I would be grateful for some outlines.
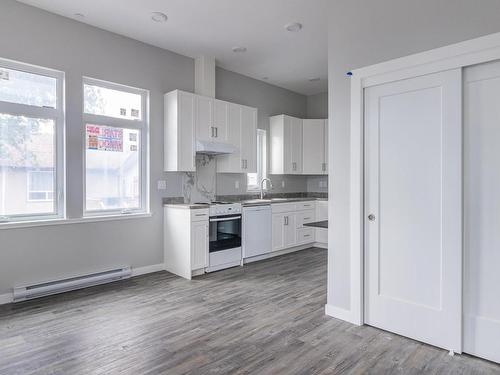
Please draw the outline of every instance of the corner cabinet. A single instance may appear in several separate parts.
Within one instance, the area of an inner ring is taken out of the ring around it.
[[[301,119],[286,115],[277,115],[270,118],[270,145],[271,149],[270,158],[270,174],[315,175],[324,175],[328,174],[328,168],[327,164],[328,156],[328,121],[324,119],[313,120],[311,119]]]
[[[217,157],[217,172],[222,173],[255,173],[257,169],[257,149],[256,145],[257,135],[257,109],[241,105],[231,103],[227,103],[227,117],[229,126],[226,127],[226,142],[236,147],[238,151],[232,154],[226,155],[221,155]]]
[[[177,207],[168,206],[164,208],[164,268],[170,272],[190,280],[194,276],[204,273],[208,266],[209,254],[209,209],[193,209],[185,208],[181,206]]]

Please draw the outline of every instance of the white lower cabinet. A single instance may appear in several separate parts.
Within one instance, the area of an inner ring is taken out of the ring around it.
[[[188,279],[197,274],[203,273],[208,265],[209,243],[209,209],[190,209],[183,207],[168,206],[164,208],[164,266],[167,271]]]
[[[316,221],[321,221],[328,220],[328,201],[316,201]],[[315,238],[316,242],[325,246],[328,242],[328,229],[322,228],[315,228]]]
[[[277,251],[315,242],[314,228],[303,227],[303,224],[315,221],[315,201],[306,201],[308,202],[275,204],[272,205],[272,251]]]
[[[191,269],[192,271],[204,268],[208,266],[208,257],[209,235],[209,226],[208,221],[195,221],[191,223]]]

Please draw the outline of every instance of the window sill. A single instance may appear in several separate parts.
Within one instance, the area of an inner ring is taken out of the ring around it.
[[[112,221],[134,219],[148,218],[154,215],[151,213],[136,213],[132,214],[120,214],[116,215],[96,216],[87,216],[82,218],[60,219],[52,219],[14,222],[0,223],[0,230],[35,227],[43,226],[62,225],[73,224],[88,223],[108,221]]]

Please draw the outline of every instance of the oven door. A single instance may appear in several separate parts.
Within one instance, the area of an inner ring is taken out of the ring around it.
[[[232,215],[228,216],[210,217],[209,222],[209,252],[214,252],[241,247],[241,215]]]

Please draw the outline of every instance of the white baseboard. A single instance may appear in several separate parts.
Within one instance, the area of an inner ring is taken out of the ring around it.
[[[11,293],[8,293],[4,294],[0,294],[0,305],[5,304],[12,303],[13,301],[13,294]]]
[[[143,275],[145,274],[157,272],[165,270],[163,262],[159,264],[151,265],[147,266],[139,267],[132,268],[132,277],[137,276]]]
[[[325,306],[325,314],[334,318],[342,320],[359,326],[364,324],[363,323],[359,321],[359,317],[356,316],[349,310],[335,306],[327,304]]]
[[[158,264],[140,267],[132,268],[132,273],[131,277],[133,277],[150,273],[158,272],[164,270],[164,264],[163,263],[159,264]],[[4,294],[0,294],[0,305],[4,304],[8,304],[13,302],[13,294],[11,293],[8,293]]]

